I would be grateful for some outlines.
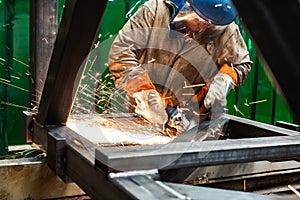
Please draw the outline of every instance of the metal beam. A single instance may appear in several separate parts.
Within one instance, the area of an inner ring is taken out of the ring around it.
[[[300,163],[296,161],[270,162],[268,161],[256,161],[258,162],[236,163],[219,165],[209,166],[196,167],[192,168],[185,168],[166,170],[159,170],[160,180],[177,183],[201,184],[205,184],[217,182],[222,182],[230,180],[236,180],[244,178],[255,178],[273,175],[278,174],[292,174],[300,172]],[[278,181],[279,184],[282,181]]]
[[[78,84],[86,64],[87,58],[94,42],[95,37],[97,34],[98,28],[108,0],[68,0],[66,2],[60,26],[56,40],[46,80],[42,95],[37,117],[38,122],[43,125],[58,125],[65,124],[70,112],[74,95],[77,90]]]
[[[300,134],[299,132],[295,130],[287,129],[287,125],[286,127],[280,127],[260,122],[248,119],[235,116],[226,114],[225,117],[229,119],[228,128],[227,128],[229,132],[226,134],[228,134],[230,139],[247,138],[259,137],[278,136],[299,136]]]
[[[133,199],[141,199],[145,200],[160,199],[195,199],[208,200],[215,199],[222,200],[233,199],[254,200],[258,199],[263,200],[282,200],[282,198],[264,195],[258,195],[258,194],[242,192],[202,187],[171,183],[159,181],[154,179],[148,175],[143,175],[127,176],[121,177],[113,175],[114,176],[110,176],[112,181],[118,186],[132,196]],[[293,199],[291,198],[284,198],[287,199]]]
[[[152,175],[133,177],[121,177],[117,175],[118,173],[108,173],[99,168],[95,163],[100,162],[95,157],[95,152],[97,145],[65,126],[44,130],[49,132],[47,136],[52,138],[48,140],[48,158],[49,156],[48,164],[58,175],[67,176],[77,183],[92,199],[109,199],[113,198],[132,199],[149,199],[153,197],[167,197],[175,199],[185,198],[186,199],[198,199],[200,191],[206,197],[202,199],[210,199],[217,196],[220,200],[237,196],[243,199],[276,199],[278,198],[268,196],[217,189],[209,189],[204,192],[203,188],[167,183],[158,180],[159,175]],[[156,160],[151,159],[152,155],[156,156],[160,153],[154,150],[161,145],[148,146],[144,146],[135,152],[125,147],[115,147],[120,150],[125,148],[127,157],[120,161],[120,167],[122,162],[128,163],[139,170],[143,168],[138,160],[131,160],[131,153],[138,153],[142,157],[150,162],[159,163],[164,164],[164,160],[168,160],[168,156],[172,156],[171,151],[177,154],[181,151],[185,153],[170,167],[191,166],[196,164],[192,161],[198,159],[197,166],[210,163],[215,159],[219,160],[226,157],[225,154],[233,155],[227,157],[235,160],[231,162],[239,162],[238,157],[243,156],[242,160],[248,157],[255,158],[266,158],[275,157],[265,155],[266,153],[281,157],[285,154],[285,159],[289,159],[291,155],[289,151],[294,152],[299,154],[299,142],[294,142],[300,138],[289,136],[282,137],[269,137],[270,141],[276,141],[266,143],[266,138],[246,139],[232,140],[228,141],[230,146],[222,144],[212,149],[212,152],[203,157],[202,153],[208,151],[203,149],[209,147],[213,141],[198,143],[196,144],[207,144],[199,150],[199,146],[191,146],[185,149],[187,143],[175,143],[170,147],[166,157],[164,156],[156,157]],[[150,146],[153,151],[149,153],[145,152]],[[243,151],[249,147],[248,152]],[[227,141],[216,141],[221,143]],[[216,163],[218,164],[223,163],[223,161]],[[234,141],[244,141],[235,143]],[[264,152],[262,148],[266,148]],[[243,152],[242,156],[239,152]],[[264,139],[259,141],[258,139]],[[109,164],[106,169],[110,166]],[[125,173],[130,174],[130,172]]]
[[[31,108],[37,107],[39,104],[45,81],[54,45],[57,34],[58,26],[58,17],[57,13],[58,1],[56,0],[31,0],[30,3],[30,98]]]
[[[226,200],[230,199],[235,200],[288,200],[296,200],[296,198],[292,198],[284,197],[283,198],[270,195],[259,195],[254,193],[244,192],[229,190],[219,189],[204,187],[199,187],[199,189],[197,189],[193,186],[188,185],[171,183],[165,182],[166,185],[170,187],[174,190],[181,193],[188,194],[191,198],[192,199],[211,200],[211,199]]]
[[[300,156],[300,136],[277,136],[275,137],[268,137],[244,139],[197,142],[193,142],[171,143],[163,145],[141,146],[111,147],[104,148],[98,147],[96,150],[96,165],[103,170],[108,172],[112,170],[120,171],[154,169],[173,169],[186,167],[190,167],[236,163],[266,160],[289,160]]]
[[[49,134],[52,139],[48,141],[48,148],[47,157],[52,158],[48,160],[48,166],[52,169],[62,177],[68,177],[72,179],[79,186],[93,199],[130,199],[127,193],[123,191],[115,185],[107,178],[107,174],[98,168],[94,167],[94,154],[96,145],[72,130],[65,126],[57,127],[50,130]]]

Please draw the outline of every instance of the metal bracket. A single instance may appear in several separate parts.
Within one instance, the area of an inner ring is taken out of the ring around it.
[[[47,149],[48,164],[49,168],[53,170],[57,176],[59,176],[65,183],[69,183],[74,181],[70,178],[66,175],[66,139],[62,137],[58,134],[55,132],[49,132],[48,135],[48,146],[47,144],[48,150]]]
[[[22,133],[23,139],[24,139],[26,143],[32,143],[33,135],[33,113],[28,111],[23,111],[22,114]]]

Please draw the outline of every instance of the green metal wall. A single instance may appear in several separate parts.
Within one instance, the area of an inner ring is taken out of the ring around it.
[[[28,92],[29,84],[29,6],[29,0],[0,0],[0,155],[6,155],[8,145],[21,144],[24,142],[21,135],[21,112],[29,107],[28,102],[29,96]],[[291,113],[278,90],[274,88],[270,80],[267,75],[263,62],[257,55],[252,41],[241,25],[241,30],[250,52],[251,59],[254,63],[253,68],[247,80],[244,85],[230,93],[228,97],[228,107],[229,113],[239,116],[267,123],[272,124],[279,120],[289,122],[294,122]],[[107,39],[111,35],[115,35],[125,22],[127,12],[133,13],[136,9],[135,5],[140,4],[146,0],[109,0],[99,31],[100,35],[96,42],[101,42]],[[105,68],[105,64],[109,45],[102,50],[100,67]],[[65,0],[59,0],[59,15],[61,16]],[[106,69],[104,75],[110,72]],[[252,104],[257,101],[261,103]]]
[[[278,121],[283,121],[293,123],[293,118],[288,106],[284,100],[282,95],[272,82],[266,70],[266,66],[263,61],[263,59],[259,56],[251,39],[242,24],[239,20],[235,21],[239,24],[241,32],[246,43],[250,54],[250,57],[253,62],[252,69],[245,82],[242,86],[231,92],[230,93],[227,98],[228,102],[227,106],[229,113],[238,116],[270,124],[274,124]]]
[[[0,4],[0,81],[0,140],[1,138],[0,147],[0,155],[6,154],[8,145],[24,143],[21,133],[21,113],[28,108],[29,70],[29,0],[2,0]]]

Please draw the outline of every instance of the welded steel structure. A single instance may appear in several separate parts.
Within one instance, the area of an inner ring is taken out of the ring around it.
[[[37,116],[26,115],[27,119],[33,116],[33,130],[28,130],[29,122],[25,120],[24,131],[28,134],[32,134],[32,140],[41,145],[47,151],[49,167],[59,176],[66,181],[75,181],[92,199],[201,199],[270,199],[281,199],[276,197],[240,192],[191,186],[180,184],[193,171],[199,167],[235,163],[239,163],[259,161],[283,161],[297,159],[300,155],[300,136],[298,132],[232,116],[226,116],[228,122],[227,127],[231,132],[231,140],[226,140],[195,142],[175,142],[162,147],[161,145],[139,146],[113,147],[99,147],[79,134],[65,126],[71,108],[73,94],[78,84],[76,76],[82,73],[81,65],[92,47],[107,1],[91,0],[67,0],[60,27],[54,47],[45,83]],[[299,33],[298,29],[288,32],[281,31],[290,23],[294,24],[293,28],[300,22],[299,13],[299,1],[293,0],[283,3],[278,6],[276,2],[268,0],[254,0],[250,1],[234,0],[237,8],[249,31],[269,65],[284,93],[296,117],[300,117],[300,110],[298,104],[300,100],[297,89],[300,84],[300,64],[296,49]],[[280,7],[280,13],[284,12],[284,17],[277,13]]]

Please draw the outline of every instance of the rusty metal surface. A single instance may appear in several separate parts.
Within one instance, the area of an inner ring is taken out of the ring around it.
[[[48,69],[51,56],[57,33],[58,27],[58,10],[57,8],[58,4],[57,0],[31,0],[30,3],[30,69],[30,103],[31,103],[30,107],[34,109],[39,105],[39,103],[43,89]]]

